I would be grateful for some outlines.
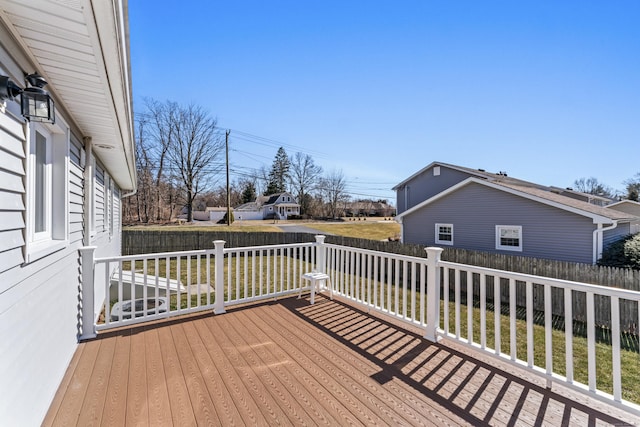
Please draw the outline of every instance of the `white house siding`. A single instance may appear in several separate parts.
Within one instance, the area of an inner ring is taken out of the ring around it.
[[[472,183],[404,217],[402,221],[404,242],[428,245],[435,245],[435,223],[453,224],[453,233],[454,247],[483,251],[525,256],[591,263],[593,254],[592,232],[595,228],[591,219],[498,190]],[[522,252],[495,250],[495,225],[509,225],[522,226],[523,248]]]
[[[76,348],[78,336],[78,302],[81,268],[77,250],[83,245],[84,225],[83,167],[79,164],[78,153],[83,157],[82,149],[72,144],[66,159],[68,166],[68,241],[61,249],[31,262],[25,262],[25,239],[26,233],[24,200],[27,196],[24,189],[27,142],[25,138],[26,124],[8,114],[0,114],[0,341],[3,347],[0,368],[0,425],[38,425],[44,417]],[[120,192],[116,187],[113,193],[113,234],[104,223],[105,188],[98,194],[97,201],[99,223],[91,243],[98,246],[97,256],[120,254]],[[99,286],[95,310],[99,312],[103,302],[104,286]],[[96,278],[104,281],[103,275]]]

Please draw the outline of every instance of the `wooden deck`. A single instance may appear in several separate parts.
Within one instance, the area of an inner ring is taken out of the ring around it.
[[[547,390],[541,381],[529,382],[516,367],[501,364],[450,344],[434,344],[422,339],[419,332],[381,317],[371,315],[340,301],[330,301],[319,295],[312,307],[307,300],[291,298],[229,310],[225,315],[197,315],[109,332],[80,345],[46,417],[44,425],[150,425],[426,425],[619,425],[640,423],[640,418],[563,389]]]

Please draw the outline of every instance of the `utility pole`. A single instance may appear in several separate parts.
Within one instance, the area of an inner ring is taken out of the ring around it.
[[[230,189],[229,166],[229,138],[230,130],[226,130],[225,144],[226,148],[226,180],[227,212],[226,216],[227,220],[227,226],[231,226],[230,209]]]

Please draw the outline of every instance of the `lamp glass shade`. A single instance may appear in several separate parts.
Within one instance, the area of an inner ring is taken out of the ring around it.
[[[38,88],[25,88],[22,94],[22,104],[21,104],[23,116],[30,121],[54,123],[55,121],[55,113],[54,102],[45,90]]]

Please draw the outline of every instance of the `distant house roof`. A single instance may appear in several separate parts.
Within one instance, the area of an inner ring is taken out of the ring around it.
[[[504,172],[493,173],[485,171],[484,169],[476,169],[450,164],[436,161],[431,163],[398,184],[391,189],[396,190],[402,187],[407,183],[431,168],[435,166],[442,166],[470,174],[482,179],[486,179],[492,181],[510,182],[511,183],[523,186],[546,188],[545,186],[538,184],[510,177]]]
[[[274,205],[279,200],[281,196],[286,195],[290,197],[291,197],[291,202],[287,203],[283,203],[285,204],[298,205],[296,201],[294,196],[287,192],[281,192],[283,193],[274,194],[266,196],[264,196],[268,199],[262,203],[262,206]]]
[[[238,206],[233,210],[237,211],[258,211],[260,208],[257,202],[249,202]]]
[[[619,221],[631,220],[635,218],[626,213],[595,205],[555,193],[542,188],[537,188],[529,186],[519,185],[509,182],[495,181],[491,182],[487,180],[475,177],[471,177],[445,190],[400,214],[397,218],[401,218],[443,197],[456,191],[462,187],[474,183],[482,185],[523,197],[586,217],[592,218],[594,223],[599,223],[606,224]]]

